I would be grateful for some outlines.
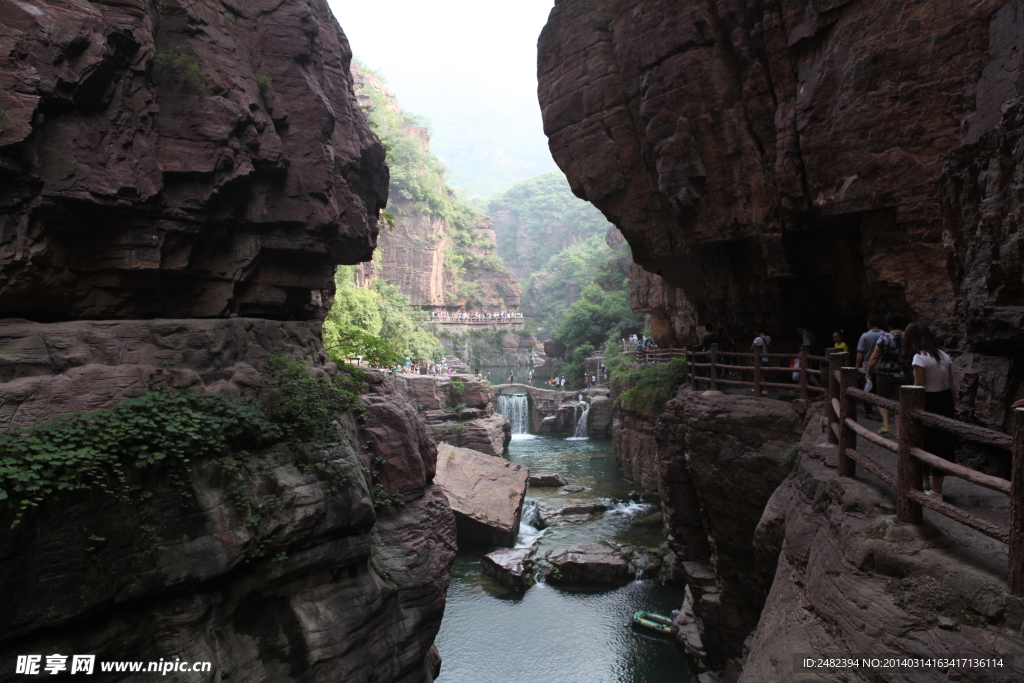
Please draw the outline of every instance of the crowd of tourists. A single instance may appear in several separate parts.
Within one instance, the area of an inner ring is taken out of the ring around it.
[[[854,352],[860,380],[860,388],[868,392],[898,402],[901,385],[913,385],[925,387],[925,411],[951,418],[957,414],[951,358],[938,345],[929,327],[923,322],[909,322],[899,313],[890,313],[883,322],[874,314],[867,319],[867,331],[859,336]],[[924,426],[924,450],[949,461],[955,461],[955,436],[943,430]],[[709,326],[701,340],[701,350],[707,350],[715,343],[723,353],[732,350],[734,346],[725,333],[725,328]],[[772,339],[764,328],[759,327],[750,348],[763,366],[769,365]],[[943,487],[942,471],[925,466],[925,494],[941,499]],[[797,327],[802,343],[809,346],[811,355],[820,355],[824,351],[813,332],[803,327]],[[894,436],[899,440],[898,425],[891,424],[889,411],[879,407],[879,434],[886,435],[895,430]],[[832,332],[832,348],[847,353],[852,352],[842,329]],[[799,381],[801,373],[799,356],[790,361],[793,381]],[[864,417],[875,419],[873,403],[863,401]],[[808,374],[809,382],[818,384],[817,375]],[[1024,407],[1024,400],[1014,405]],[[811,369],[819,364],[809,363]]]
[[[433,321],[440,322],[456,323],[461,322],[473,323],[488,322],[508,322],[521,321],[524,317],[522,313],[517,311],[503,311],[487,313],[481,312],[470,312],[462,311],[458,312],[438,311],[431,311],[430,316]]]

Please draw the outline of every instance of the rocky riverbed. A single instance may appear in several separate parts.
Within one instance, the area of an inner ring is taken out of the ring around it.
[[[453,570],[445,616],[437,641],[445,660],[439,683],[460,683],[473,680],[541,680],[559,683],[584,680],[610,683],[687,680],[685,659],[669,638],[648,633],[628,624],[632,613],[641,609],[667,613],[682,604],[683,590],[646,578],[637,581],[637,562],[648,568],[639,572],[641,577],[650,577],[657,571],[636,548],[658,548],[663,541],[659,526],[646,523],[656,506],[640,500],[634,487],[619,471],[608,441],[562,439],[519,434],[510,443],[509,459],[539,475],[561,472],[571,484],[561,487],[530,487],[517,546],[535,548],[532,558],[536,583],[524,590],[522,585],[505,585],[485,573],[480,561],[491,548],[460,549]],[[578,545],[594,546],[629,574],[605,585],[575,583],[565,574],[561,582],[544,580],[557,556]]]

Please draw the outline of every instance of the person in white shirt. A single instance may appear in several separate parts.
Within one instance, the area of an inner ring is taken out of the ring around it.
[[[915,322],[909,324],[904,332],[901,361],[910,363],[913,368],[914,384],[925,388],[925,411],[951,418],[955,416],[955,400],[953,390],[953,379],[951,359],[946,353],[938,348],[934,338],[928,327],[922,323]],[[924,450],[948,461],[955,462],[955,436],[944,430],[924,426]],[[931,485],[924,484],[925,493],[942,500],[944,476],[942,471],[925,465],[925,477],[931,476]]]

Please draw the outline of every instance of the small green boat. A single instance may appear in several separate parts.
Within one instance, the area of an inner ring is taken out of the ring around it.
[[[643,611],[636,611],[632,619],[633,623],[653,631],[666,634],[671,634],[671,618],[654,613]]]

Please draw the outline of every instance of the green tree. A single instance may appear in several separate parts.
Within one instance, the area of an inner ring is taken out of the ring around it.
[[[403,363],[405,355],[418,360],[439,361],[442,355],[438,341],[429,329],[431,325],[427,314],[411,305],[408,298],[399,291],[398,287],[382,280],[375,280],[370,288],[356,287],[353,266],[340,266],[335,275],[336,290],[335,302],[324,323],[323,332],[324,343],[334,361],[341,361],[354,357],[362,357],[378,367],[390,367]]]

